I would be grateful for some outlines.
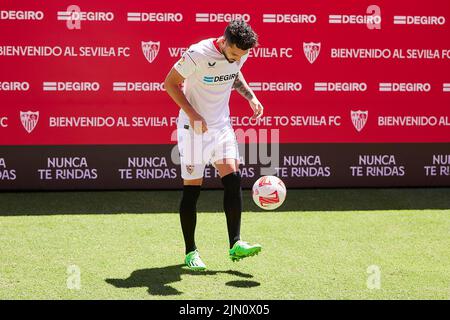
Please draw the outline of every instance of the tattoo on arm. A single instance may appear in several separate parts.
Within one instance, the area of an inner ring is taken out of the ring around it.
[[[233,86],[240,94],[248,100],[249,100],[253,99],[254,95],[248,84],[245,82],[246,81],[239,76],[235,79]]]

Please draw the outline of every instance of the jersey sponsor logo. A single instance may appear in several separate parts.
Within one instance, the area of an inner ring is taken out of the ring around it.
[[[367,123],[368,115],[368,111],[363,111],[360,110],[356,111],[351,111],[351,116],[352,122],[355,128],[358,132],[361,132],[366,124]]]
[[[321,47],[321,43],[316,43],[312,42],[308,43],[304,42],[303,45],[303,47],[304,53],[309,62],[312,64],[316,61],[320,53]]]
[[[30,111],[25,112],[21,111],[20,110],[20,114],[21,122],[25,130],[29,133],[31,133],[35,128],[37,124],[39,117],[39,111],[34,112]]]
[[[446,18],[443,16],[394,16],[393,24],[398,25],[433,25],[442,26],[446,24]]]
[[[160,44],[159,40],[158,42],[149,41],[147,42],[141,41],[141,45],[142,51],[145,57],[149,63],[152,63],[154,61],[158,54],[160,49]]]
[[[203,82],[206,84],[220,84],[228,82],[231,80],[233,80],[237,77],[238,73],[234,73],[232,74],[225,75],[211,76],[204,76],[203,78]]]

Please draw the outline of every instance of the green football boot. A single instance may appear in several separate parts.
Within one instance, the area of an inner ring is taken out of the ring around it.
[[[196,250],[190,252],[186,255],[185,259],[185,263],[188,268],[194,271],[202,271],[206,270],[206,266],[202,260],[201,259],[199,253],[199,252],[196,248]]]
[[[258,244],[250,245],[249,243],[239,240],[233,246],[229,251],[229,256],[230,258],[233,262],[238,261],[244,258],[252,256],[257,255],[261,252],[262,248],[262,246]]]

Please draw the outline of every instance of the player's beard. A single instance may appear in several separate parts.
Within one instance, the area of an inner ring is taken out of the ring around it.
[[[229,59],[226,54],[224,48],[220,48],[220,51],[227,61],[231,64],[235,62],[235,61]]]
[[[235,62],[235,61],[229,59],[226,55],[224,50],[222,50],[222,53],[226,60],[231,64]]]

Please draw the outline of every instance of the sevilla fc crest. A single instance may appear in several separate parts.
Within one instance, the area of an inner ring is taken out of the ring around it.
[[[31,133],[33,131],[37,124],[39,116],[39,111],[35,112],[30,111],[24,112],[20,111],[20,115],[22,124],[25,129],[28,133]]]
[[[320,53],[321,47],[321,43],[315,43],[312,42],[308,43],[303,43],[303,47],[304,53],[309,62],[312,64],[315,62],[318,57]]]
[[[186,165],[186,170],[191,176],[194,170],[194,165]]]
[[[363,111],[360,110],[356,111],[351,111],[351,116],[352,122],[355,128],[360,133],[366,124],[368,117],[368,111]]]
[[[160,46],[160,42],[153,42],[151,41],[147,42],[141,41],[141,45],[143,53],[145,57],[149,63],[152,63],[158,54],[159,52]]]

